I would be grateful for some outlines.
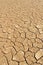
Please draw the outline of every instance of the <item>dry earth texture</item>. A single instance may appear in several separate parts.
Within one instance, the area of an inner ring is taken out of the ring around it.
[[[0,0],[0,65],[43,65],[43,0]]]

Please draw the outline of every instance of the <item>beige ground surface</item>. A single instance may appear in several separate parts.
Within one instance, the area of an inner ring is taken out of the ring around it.
[[[43,65],[43,0],[0,0],[0,65]]]

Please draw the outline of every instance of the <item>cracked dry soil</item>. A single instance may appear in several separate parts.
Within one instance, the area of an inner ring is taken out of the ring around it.
[[[0,65],[43,65],[43,0],[0,0]]]

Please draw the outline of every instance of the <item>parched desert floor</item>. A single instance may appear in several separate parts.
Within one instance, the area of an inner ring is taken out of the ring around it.
[[[43,0],[0,0],[0,65],[43,65]]]

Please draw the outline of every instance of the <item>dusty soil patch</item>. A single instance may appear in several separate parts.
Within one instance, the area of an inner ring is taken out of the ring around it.
[[[6,0],[0,0],[0,65],[43,65],[43,0],[8,0],[10,1]]]

